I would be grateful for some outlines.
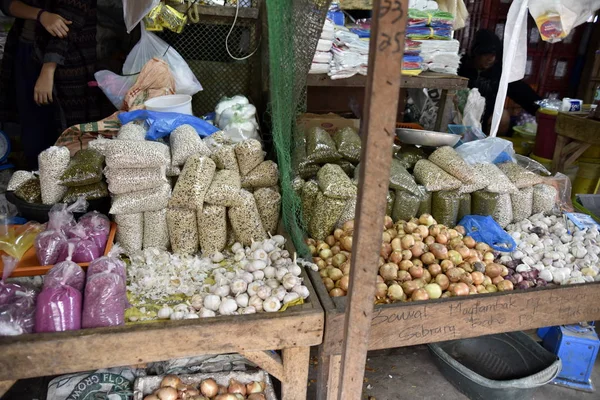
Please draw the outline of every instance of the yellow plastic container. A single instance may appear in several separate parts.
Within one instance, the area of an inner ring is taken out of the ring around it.
[[[578,194],[591,194],[595,193],[597,187],[600,179],[600,163],[593,163],[583,162],[579,161],[579,170],[575,179],[573,182],[573,186],[572,191],[573,195]]]
[[[592,145],[581,155],[580,159],[582,159],[586,161],[584,162],[600,162],[600,146],[596,145]]]
[[[573,165],[565,169],[564,174],[570,178],[571,182],[575,181],[579,168],[579,161],[576,161]],[[537,156],[532,153],[529,157],[543,165],[543,166],[551,172],[552,162],[553,160]]]
[[[532,152],[534,145],[534,141],[518,136],[514,136],[512,137],[501,137],[501,138],[512,142],[515,153],[522,155],[528,155]]]

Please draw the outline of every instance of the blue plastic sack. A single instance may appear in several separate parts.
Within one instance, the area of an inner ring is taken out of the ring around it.
[[[187,124],[192,126],[202,138],[208,136],[219,130],[218,128],[199,118],[185,114],[170,112],[164,112],[144,110],[136,110],[129,112],[125,112],[118,115],[119,120],[123,124],[138,120],[143,120],[148,126],[148,131],[146,135],[146,140],[157,140],[168,135],[179,126]]]
[[[464,227],[467,236],[470,236],[478,242],[483,242],[487,244],[495,250],[503,252],[513,252],[516,248],[516,244],[512,237],[498,225],[494,219],[490,216],[469,215],[464,217],[460,222],[459,225]]]

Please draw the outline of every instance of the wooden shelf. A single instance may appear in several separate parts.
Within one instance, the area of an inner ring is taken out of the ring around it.
[[[232,17],[234,17],[236,12],[236,6],[219,6],[201,5],[197,5],[198,15],[201,16]],[[240,7],[239,9],[238,18],[249,19],[258,19],[259,13],[259,9],[251,7]],[[175,7],[178,11],[182,12],[186,12],[189,7],[186,3]],[[201,18],[199,23],[203,22]]]
[[[460,76],[428,72],[424,72],[418,76],[401,76],[401,85],[402,89],[409,88],[437,88],[443,90],[456,90],[466,88],[468,84],[468,79]],[[307,86],[312,87],[366,87],[367,76],[357,75],[349,78],[332,80],[325,74],[320,74],[316,75],[310,74],[307,77]]]

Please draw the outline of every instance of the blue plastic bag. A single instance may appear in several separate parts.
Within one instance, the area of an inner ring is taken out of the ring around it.
[[[145,121],[148,126],[148,131],[146,135],[146,140],[157,140],[168,135],[179,126],[187,124],[192,126],[202,138],[208,136],[219,130],[218,128],[199,118],[190,115],[171,112],[164,112],[144,110],[137,110],[129,112],[125,112],[118,115],[119,120],[123,125],[132,121],[141,120]]]
[[[494,219],[490,216],[469,215],[464,217],[459,224],[465,228],[466,235],[470,236],[478,242],[483,242],[487,244],[495,250],[503,252],[513,252],[516,248],[516,244],[512,237],[498,225]]]

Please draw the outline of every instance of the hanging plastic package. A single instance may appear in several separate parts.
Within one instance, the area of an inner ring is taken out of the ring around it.
[[[568,0],[529,0],[529,10],[536,23],[540,33],[542,40],[552,43],[558,42],[564,39],[577,26],[585,22],[588,18],[594,14],[594,11],[600,8],[600,2],[597,0],[580,0],[576,1]]]
[[[123,11],[125,24],[127,29],[127,33],[131,33],[131,32],[140,22],[149,11],[157,5],[159,4],[160,0],[123,0]]]
[[[166,136],[181,125],[191,125],[201,137],[206,137],[219,130],[218,128],[199,118],[189,115],[171,112],[164,112],[144,110],[136,110],[134,111],[120,113],[118,117],[121,123],[124,124],[134,121],[144,121],[149,127],[145,137],[149,140],[157,140]]]
[[[123,66],[123,75],[138,74],[147,62],[156,57],[165,60],[168,64],[171,72],[173,73],[176,84],[176,93],[183,94],[193,95],[202,90],[201,85],[192,71],[181,55],[171,46],[154,34],[142,28],[140,41],[136,44],[127,57]]]

